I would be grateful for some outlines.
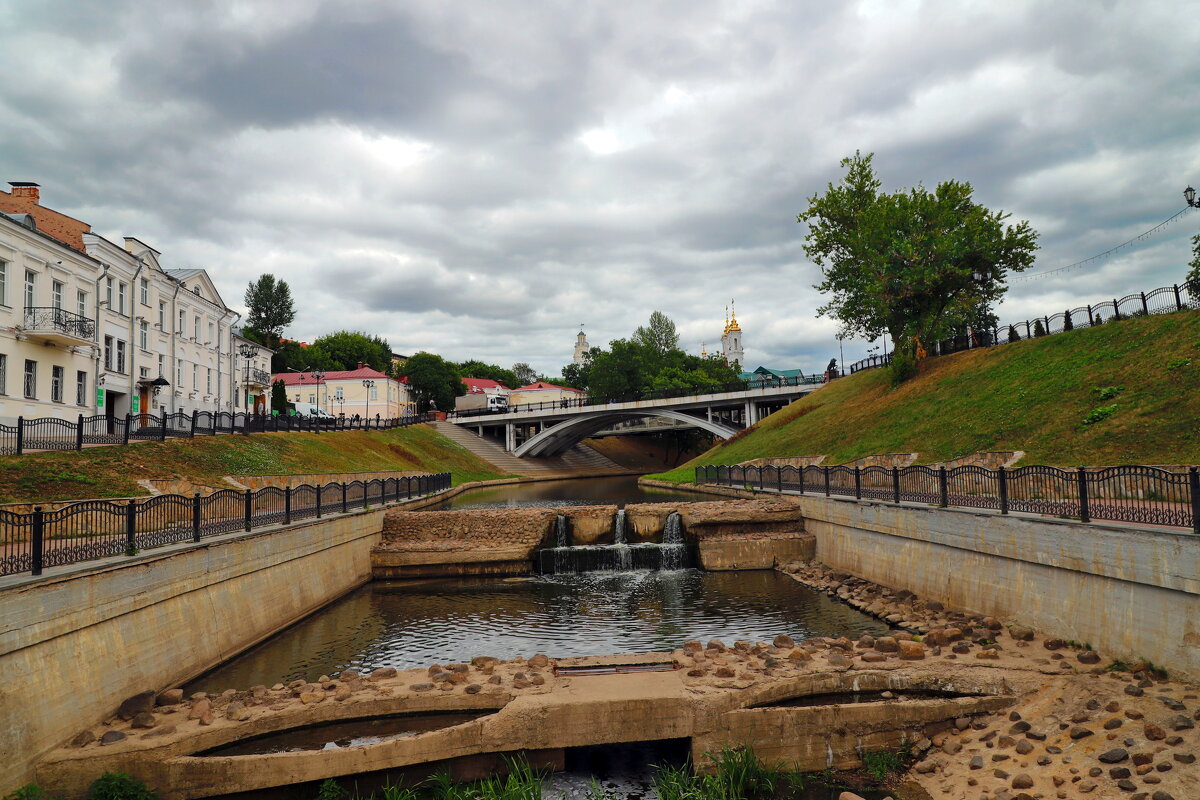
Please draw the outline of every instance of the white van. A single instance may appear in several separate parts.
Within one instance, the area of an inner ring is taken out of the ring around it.
[[[298,402],[289,402],[289,409],[294,415],[315,418],[322,424],[331,425],[335,424],[335,417],[314,404]]]

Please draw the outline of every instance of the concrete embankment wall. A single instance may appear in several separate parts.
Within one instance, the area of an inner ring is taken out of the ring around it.
[[[799,499],[807,531],[816,537],[816,558],[826,565],[893,588],[910,590],[923,598],[1030,625],[1050,635],[1088,643],[1104,653],[1132,660],[1144,658],[1194,679],[1200,679],[1200,537],[1188,533],[941,509],[852,502],[814,497]]]
[[[375,510],[309,522],[284,529],[218,537],[203,542],[155,549],[139,557],[114,559],[36,579],[23,578],[0,582],[0,754],[0,795],[32,779],[32,764],[41,754],[67,740],[91,721],[109,717],[123,700],[142,691],[164,689],[217,664],[370,579],[370,549],[378,540],[384,511]]]

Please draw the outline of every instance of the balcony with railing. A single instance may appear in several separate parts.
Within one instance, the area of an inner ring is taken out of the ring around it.
[[[22,331],[32,339],[64,346],[72,346],[93,342],[95,338],[96,326],[95,320],[59,308],[49,307],[25,307]]]
[[[247,369],[244,376],[246,385],[251,386],[268,387],[271,382],[271,374],[264,370],[256,368]]]

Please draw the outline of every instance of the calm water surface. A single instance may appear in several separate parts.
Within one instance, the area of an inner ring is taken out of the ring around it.
[[[553,657],[650,652],[674,649],[688,639],[766,640],[782,632],[795,637],[881,635],[887,628],[878,621],[806,588],[775,571],[715,572],[681,570],[576,574],[514,579],[467,579],[370,583],[188,685],[186,691],[221,691],[302,678],[309,680],[347,668],[366,669],[388,666],[404,669],[465,660],[481,654],[507,659],[543,652]]]
[[[685,502],[723,500],[715,495],[680,490],[662,489],[638,486],[636,475],[620,477],[577,479],[511,485],[473,490],[428,508],[427,510],[526,507],[554,507],[584,505],[614,505],[623,506],[630,503]]]

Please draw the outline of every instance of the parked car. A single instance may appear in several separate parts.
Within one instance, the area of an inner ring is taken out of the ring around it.
[[[322,425],[331,426],[336,423],[336,419],[333,415],[313,404],[298,402],[289,402],[289,414],[295,416],[304,416],[317,421]]]

